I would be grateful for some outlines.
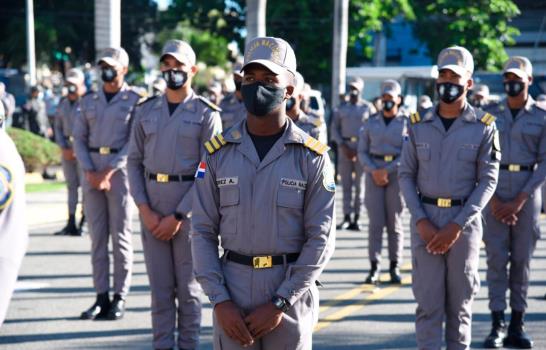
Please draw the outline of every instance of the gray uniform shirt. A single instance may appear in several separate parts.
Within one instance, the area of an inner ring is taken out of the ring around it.
[[[520,110],[514,120],[506,100],[498,104],[489,107],[487,111],[496,117],[496,124],[499,131],[502,154],[502,164],[510,164],[532,166],[536,164],[537,166],[534,172],[527,171],[513,172],[506,170],[501,170],[499,174],[499,183],[495,194],[505,200],[511,200],[520,192],[531,194],[541,186],[546,177],[546,111],[537,106],[535,102],[530,96],[525,106]]]
[[[387,126],[384,120],[382,112],[375,114],[366,121],[360,131],[358,146],[358,158],[360,162],[364,167],[365,172],[370,173],[374,170],[384,168],[390,173],[396,172],[400,162],[400,158],[404,139],[407,135],[409,119],[406,115],[400,112],[394,118]],[[374,155],[388,156],[392,157],[392,160],[386,161],[374,157]]]
[[[321,134],[320,126],[322,125],[322,121],[318,118],[312,117],[306,114],[301,110],[298,118],[295,122],[295,125],[310,135],[318,140],[322,140],[323,138]]]
[[[200,160],[204,154],[203,144],[214,135],[221,132],[221,123],[218,111],[214,110],[203,100],[193,92],[170,115],[167,100],[165,95],[149,99],[137,107],[128,154],[128,173],[131,186],[131,193],[137,205],[146,203],[155,209],[159,207],[159,202],[173,196],[180,202],[171,210],[188,215],[191,211],[192,193],[193,182],[188,181],[165,184],[160,184],[145,177],[145,173],[193,176]]]
[[[404,144],[399,172],[399,183],[407,205],[415,223],[423,218],[430,218],[420,200],[419,193],[425,196],[435,198],[466,199],[466,201],[452,220],[464,229],[479,214],[494,193],[497,183],[499,169],[500,151],[493,117],[467,104],[461,114],[446,132],[437,112],[437,106],[422,116],[422,120],[410,126],[408,139]]]
[[[128,148],[133,112],[135,106],[141,97],[126,84],[120,90],[108,103],[103,90],[86,94],[80,102],[80,107],[77,111],[74,129],[74,147],[79,164],[84,171],[100,171],[110,167],[114,169],[120,169],[126,166]],[[107,147],[118,149],[118,152],[105,155],[89,151],[90,147],[94,148]]]
[[[331,138],[339,145],[345,144],[353,150],[357,150],[357,143],[360,129],[363,125],[365,121],[372,114],[373,108],[367,101],[360,101],[356,104],[348,103],[341,104],[334,114],[331,129]]]
[[[300,253],[298,260],[289,266],[285,280],[278,286],[277,294],[287,299],[291,305],[315,282],[333,253],[335,240],[333,169],[327,153],[327,147],[295,127],[292,121],[288,119],[288,125],[284,133],[261,162],[246,128],[246,121],[241,122],[225,132],[222,139],[215,142],[225,143],[219,150],[206,156],[199,168],[205,169],[204,176],[197,174],[194,196],[192,247],[196,276],[213,305],[231,299],[226,284],[237,285],[237,281],[225,281],[218,252],[219,237],[223,249],[251,256],[276,255]]]
[[[79,108],[79,101],[76,101],[72,104],[68,98],[63,98],[60,102],[57,108],[54,124],[55,132],[55,141],[60,147],[65,149],[72,148],[72,140],[74,124],[74,120],[76,116],[77,109]]]
[[[221,114],[222,126],[223,130],[226,130],[235,124],[242,120],[246,118],[247,112],[245,107],[243,101],[239,101],[235,95],[235,93],[231,93],[223,98],[219,106],[221,110]]]

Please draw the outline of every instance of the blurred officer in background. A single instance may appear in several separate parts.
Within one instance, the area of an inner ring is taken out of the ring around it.
[[[239,63],[235,63],[233,69],[233,78],[235,85],[235,91],[225,96],[220,103],[222,126],[224,131],[240,121],[246,118],[246,109],[242,100],[241,90],[242,78],[242,71],[241,73],[242,65]]]
[[[13,121],[12,117],[16,107],[16,103],[15,99],[13,95],[6,91],[6,87],[4,83],[0,81],[0,104],[2,102],[5,114],[3,125],[3,129],[11,126]]]
[[[163,94],[164,93],[167,86],[165,80],[161,77],[159,77],[155,79],[152,85],[152,96],[158,96]]]
[[[491,103],[489,99],[490,94],[488,86],[484,84],[477,84],[473,90],[472,89],[473,92],[471,98],[471,102],[474,107],[480,108],[486,110],[490,104]]]
[[[304,77],[298,72],[295,73],[295,87],[291,98],[286,101],[286,113],[299,128],[318,140],[325,139],[325,135],[322,137],[320,127],[322,123],[319,118],[308,116],[301,108],[301,103],[304,98],[303,92],[304,84]]]

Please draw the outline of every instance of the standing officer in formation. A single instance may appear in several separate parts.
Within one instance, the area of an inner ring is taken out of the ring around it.
[[[241,93],[242,75],[241,71],[242,65],[235,63],[233,69],[233,78],[235,85],[235,91],[232,93],[225,96],[222,100],[219,106],[221,110],[222,128],[226,130],[246,117],[247,112],[243,102]]]
[[[128,146],[132,121],[133,110],[140,97],[125,83],[124,78],[127,71],[129,60],[127,53],[123,48],[109,48],[104,50],[98,62],[104,84],[100,92],[91,92],[82,98],[76,120],[74,132],[76,156],[85,174],[85,179],[82,186],[84,191],[86,217],[88,218],[92,246],[91,250],[94,286],[97,293],[96,302],[80,315],[82,319],[93,319],[97,318],[118,319],[123,317],[126,297],[130,286],[133,257],[133,252],[130,222],[132,212],[129,200],[129,187],[126,167]],[[114,297],[111,304],[109,297],[109,266],[108,243],[110,235],[112,237],[114,265]]]
[[[142,240],[152,297],[151,305],[154,349],[173,349],[177,314],[178,318],[178,345],[180,349],[197,349],[201,317],[200,288],[194,276],[189,233],[195,170],[204,154],[203,143],[221,131],[221,122],[217,107],[202,97],[195,94],[191,87],[192,79],[197,72],[195,52],[187,43],[179,40],[171,40],[164,45],[161,58],[161,71],[167,83],[166,94],[148,99],[137,108],[128,155],[128,167],[131,193],[139,209],[142,227]]]
[[[487,85],[483,84],[478,84],[473,90],[473,92],[471,100],[472,100],[472,105],[477,108],[480,108],[484,110],[487,110],[491,103],[490,98],[490,93],[489,88]]]
[[[27,248],[28,238],[28,229],[26,224],[25,171],[24,165],[14,143],[3,128],[6,118],[3,104],[0,101],[0,327],[4,321],[16,282],[19,269]]]
[[[61,149],[62,155],[62,167],[68,190],[68,210],[69,216],[67,225],[55,235],[68,235],[77,236],[81,235],[84,220],[83,216],[79,226],[77,228],[75,216],[78,202],[80,183],[82,175],[73,148],[73,135],[74,121],[81,97],[85,94],[84,75],[82,71],[78,69],[71,69],[66,76],[66,82],[68,93],[67,97],[62,99],[57,107],[57,111],[54,123],[55,131],[55,140]]]
[[[423,116],[412,114],[408,140],[404,144],[399,173],[400,186],[411,214],[411,231],[413,266],[413,292],[417,302],[416,319],[417,344],[419,349],[440,349],[442,345],[442,325],[445,318],[445,339],[448,350],[469,348],[471,340],[471,320],[473,299],[479,288],[478,262],[482,231],[481,212],[493,195],[497,182],[500,152],[493,116],[472,107],[466,100],[466,94],[473,84],[472,76],[474,65],[472,55],[464,48],[455,46],[441,50],[438,59],[439,76],[435,85],[441,102]]]
[[[404,205],[397,178],[397,174],[404,137],[406,136],[409,119],[399,108],[402,102],[400,84],[393,80],[386,80],[381,87],[381,91],[383,111],[375,114],[366,121],[360,132],[358,147],[358,158],[363,167],[366,174],[365,181],[365,198],[364,202],[368,212],[369,222],[369,236],[368,249],[371,268],[370,273],[365,282],[375,284],[379,282],[379,265],[381,257],[383,229],[387,227],[391,283],[401,284],[399,268],[402,259],[403,243],[403,232],[402,213]]]
[[[325,138],[325,136],[321,135],[321,131],[320,127],[322,123],[319,118],[307,115],[301,108],[301,103],[304,98],[303,92],[304,86],[304,77],[298,72],[295,73],[295,84],[294,91],[291,98],[286,101],[286,113],[299,128],[318,140]]]
[[[531,258],[540,235],[539,218],[541,207],[541,187],[546,177],[546,111],[538,107],[529,93],[529,87],[532,82],[532,64],[526,57],[516,56],[508,60],[503,70],[504,83],[507,99],[488,110],[491,114],[495,115],[503,156],[500,170],[498,187],[485,214],[485,226],[484,239],[487,255],[487,274],[489,305],[492,314],[493,328],[485,342],[485,346],[499,348],[504,344],[518,348],[532,348],[533,343],[524,330],[523,323],[524,315],[527,305]],[[510,290],[510,305],[512,312],[510,324],[506,333],[504,311],[507,307],[506,298],[506,290]]]
[[[318,293],[315,283],[333,253],[335,240],[334,196],[335,186],[332,167],[327,152],[328,147],[297,128],[286,114],[286,101],[293,95],[296,60],[293,50],[284,40],[270,37],[257,37],[246,46],[243,73],[242,96],[248,112],[247,118],[205,144],[209,153],[200,164],[196,174],[193,219],[192,250],[197,278],[214,307],[214,348],[226,350],[237,349],[312,349],[312,329],[318,320]],[[218,258],[219,239],[224,252],[223,258]]]
[[[369,102],[362,100],[360,96],[364,87],[364,82],[358,78],[349,83],[350,91],[350,97],[348,103],[340,105],[333,117],[331,131],[332,139],[338,144],[338,171],[341,177],[343,192],[343,209],[344,217],[343,222],[336,228],[341,229],[360,230],[359,223],[359,217],[363,196],[361,189],[362,184],[363,170],[362,166],[357,159],[357,153],[358,135],[359,131],[366,119],[375,112],[375,109]],[[354,214],[353,219],[351,222],[351,214]]]

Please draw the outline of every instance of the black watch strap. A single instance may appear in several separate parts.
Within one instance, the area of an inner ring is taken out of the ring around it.
[[[182,221],[187,219],[187,216],[184,214],[179,212],[175,212],[174,214],[174,218],[178,221]]]
[[[289,302],[284,298],[279,296],[274,296],[271,300],[275,307],[283,312],[287,312],[290,308],[291,306]]]

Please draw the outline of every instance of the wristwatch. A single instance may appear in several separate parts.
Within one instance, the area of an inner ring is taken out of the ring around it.
[[[174,214],[174,218],[178,221],[182,221],[187,219],[187,216],[184,214],[179,212],[175,212]]]
[[[290,304],[285,298],[278,296],[274,296],[271,300],[271,301],[275,307],[285,313],[286,312],[290,309],[291,305]]]

